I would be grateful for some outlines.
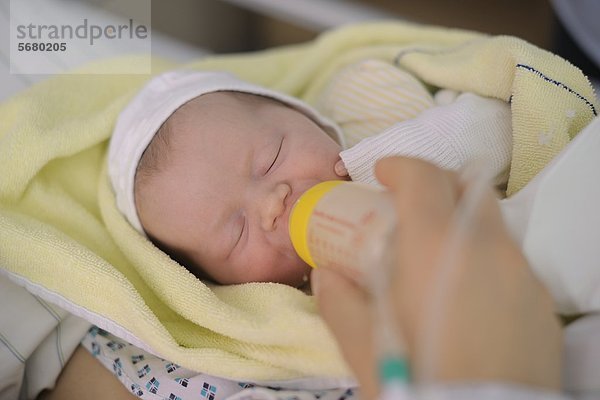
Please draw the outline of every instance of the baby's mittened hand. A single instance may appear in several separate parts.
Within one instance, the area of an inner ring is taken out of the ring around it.
[[[336,174],[340,177],[346,177],[348,176],[348,172],[342,159],[339,159],[336,163],[334,167],[334,170]]]

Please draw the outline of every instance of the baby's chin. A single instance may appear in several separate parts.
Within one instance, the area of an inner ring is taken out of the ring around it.
[[[229,269],[221,269],[221,272],[226,271],[230,273],[223,273],[218,276],[211,277],[216,283],[224,285],[239,284],[257,282],[264,282],[279,283],[295,287],[303,286],[307,282],[310,275],[311,267],[302,261],[295,253],[293,257],[279,254],[269,259],[269,262],[259,263],[253,268],[247,268],[247,274],[235,274]]]
[[[273,271],[273,277],[272,282],[280,283],[295,287],[299,287],[305,285],[308,280],[312,268],[297,257],[297,259],[292,263],[285,266],[281,266],[277,270]]]

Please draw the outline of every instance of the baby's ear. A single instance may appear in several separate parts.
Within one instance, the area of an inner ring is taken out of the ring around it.
[[[340,177],[346,177],[348,176],[348,172],[342,159],[339,159],[336,163],[334,167],[334,170],[336,174]]]

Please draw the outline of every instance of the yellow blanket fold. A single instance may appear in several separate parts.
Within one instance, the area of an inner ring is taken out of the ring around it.
[[[349,374],[335,344],[316,312],[312,298],[293,288],[270,283],[215,287],[203,284],[136,233],[117,210],[106,172],[105,157],[107,143],[118,113],[149,77],[144,75],[85,75],[85,68],[77,74],[54,77],[27,90],[0,106],[0,267],[2,271],[37,294],[138,345],[190,369],[234,379],[271,381],[303,377],[343,377]],[[470,91],[510,101],[513,112],[514,148],[509,190],[515,193],[595,115],[599,106],[590,85],[580,71],[563,60],[515,38],[486,36],[475,33],[389,22],[350,26],[326,33],[311,43],[248,54],[214,56],[189,64],[188,68],[229,70],[246,79],[314,102],[331,74],[348,63],[364,58],[392,59],[430,85]],[[100,62],[106,72],[123,63],[136,63],[135,57]],[[163,60],[153,60],[153,74],[178,66]]]

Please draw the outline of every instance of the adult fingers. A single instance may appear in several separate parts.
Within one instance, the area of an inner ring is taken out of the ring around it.
[[[440,250],[443,246],[456,206],[460,190],[458,180],[454,174],[440,169],[429,163],[421,160],[401,157],[393,157],[381,160],[376,165],[376,175],[382,184],[387,186],[392,195],[398,219],[398,225],[396,235],[396,262],[398,266],[391,280],[391,290],[401,297],[398,307],[400,317],[404,322],[403,330],[407,341],[411,343],[416,339],[416,324],[407,321],[417,320],[435,274],[435,267],[439,264]]]
[[[393,157],[380,160],[375,167],[376,178],[393,193],[396,207],[400,220],[416,221],[420,227],[424,223],[433,222],[436,226],[447,221],[453,212],[459,193],[458,179],[454,173],[440,169],[432,164],[418,159],[402,157]]]
[[[366,399],[376,398],[378,391],[375,360],[373,349],[372,322],[371,308],[368,295],[354,283],[343,276],[333,271],[321,268],[313,271],[311,277],[312,289],[317,301],[320,313],[336,339],[344,357],[361,383],[361,392]]]

